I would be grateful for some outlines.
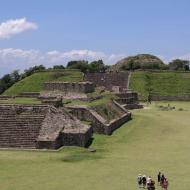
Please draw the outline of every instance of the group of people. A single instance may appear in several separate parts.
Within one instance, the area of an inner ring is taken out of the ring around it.
[[[139,174],[137,178],[137,180],[139,188],[147,188],[149,190],[155,190],[155,182],[150,176],[146,177],[146,175],[143,175]],[[159,185],[165,190],[169,189],[168,188],[168,181],[166,177],[160,172],[159,171],[157,178],[158,182],[158,186]]]

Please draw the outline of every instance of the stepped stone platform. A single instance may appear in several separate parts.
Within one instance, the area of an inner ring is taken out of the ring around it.
[[[108,72],[106,73],[87,73],[84,78],[86,80],[84,81],[89,81],[93,83],[97,86],[99,87],[102,86],[106,88],[106,90],[116,92],[126,92],[128,88],[128,82],[129,72]]]
[[[124,105],[122,106],[126,109],[138,109],[143,108],[143,106],[139,104],[138,95],[138,93],[134,92],[130,91],[132,92],[119,93],[115,93],[115,94],[118,98],[117,97],[117,102],[122,105]]]
[[[68,145],[85,146],[90,139],[92,135],[92,131],[91,126],[85,125],[71,115],[63,108],[56,108],[53,106],[47,105],[37,105],[33,106],[29,105],[0,105],[0,148],[43,148],[56,149],[64,145]]]
[[[79,118],[77,119],[88,121],[92,123],[93,131],[94,132],[100,134],[110,135],[114,132],[113,131],[120,127],[125,123],[130,120],[131,120],[131,113],[121,106],[116,102],[115,101],[115,106],[118,106],[118,110],[119,108],[121,113],[120,117],[117,118],[110,121],[107,120],[100,115],[94,110],[91,108],[87,106],[67,106],[67,107],[75,117]]]

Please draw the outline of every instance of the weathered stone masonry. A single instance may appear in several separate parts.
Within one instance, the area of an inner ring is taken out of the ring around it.
[[[98,113],[87,106],[68,106],[66,107],[72,111],[70,112],[80,120],[84,120],[92,122],[93,132],[100,134],[111,135],[114,130],[118,128],[123,124],[130,120],[131,118],[131,113],[126,111],[121,117],[113,120],[109,122],[106,120],[100,115]],[[125,109],[123,108],[121,107],[121,109]]]
[[[29,105],[0,105],[0,148],[45,148],[56,149],[64,145],[68,145],[85,146],[91,138],[92,134],[92,130],[91,126],[80,123],[80,121],[74,118],[62,108],[56,108],[52,106],[37,105],[33,106]]]
[[[111,72],[107,73],[89,73],[85,75],[84,79],[87,81],[93,82],[96,86],[104,86],[107,90],[111,91],[117,88],[115,87],[119,87],[118,88],[117,92],[118,91],[122,92],[127,91],[128,87],[128,77],[129,73],[127,72]]]
[[[75,82],[70,83],[68,82],[47,82],[43,84],[43,90],[48,91],[62,91],[66,93],[70,92],[79,93],[90,93],[94,91],[94,84],[90,82],[77,82],[79,83]]]

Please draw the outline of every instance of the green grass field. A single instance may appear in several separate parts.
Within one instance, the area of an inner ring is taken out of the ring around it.
[[[63,70],[62,72],[60,71],[52,71],[42,72],[36,73],[18,82],[11,87],[2,94],[5,95],[10,95],[12,96],[17,95],[22,92],[39,92],[42,90],[42,86],[44,82],[56,81],[73,82],[79,82],[83,80],[83,75],[81,72],[74,70]]]
[[[64,148],[59,152],[51,152],[11,151],[5,150],[0,151],[0,189],[5,190],[58,190],[62,189],[67,190],[87,190],[91,189],[96,190],[134,190],[138,189],[136,183],[136,177],[139,173],[149,175],[155,178],[158,171],[164,172],[169,179],[170,185],[169,189],[176,190],[188,190],[190,171],[190,140],[189,136],[190,132],[190,102],[172,102],[170,106],[176,106],[176,109],[171,111],[161,111],[158,106],[168,104],[160,102],[152,105],[142,110],[137,110],[133,111],[133,120],[123,126],[119,129],[111,136],[96,135],[91,146],[98,150],[94,153],[87,152],[86,149],[71,147]],[[183,111],[179,111],[179,108],[183,108]]]
[[[147,88],[151,88],[152,92],[157,94],[160,95],[172,96],[179,95],[190,94],[190,73],[188,72],[170,72],[172,71],[164,72],[152,72],[142,71],[132,72],[130,83],[130,88],[140,93],[140,99],[146,99],[148,94]],[[147,82],[147,77],[149,78]]]

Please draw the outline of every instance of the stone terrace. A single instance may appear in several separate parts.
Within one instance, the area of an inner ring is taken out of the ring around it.
[[[107,89],[105,90],[113,91],[117,90],[118,92],[122,92],[127,91],[128,87],[128,80],[129,72],[110,72],[106,73],[87,73],[85,76],[85,81],[89,81],[94,83],[97,86],[103,86]]]
[[[37,106],[19,105],[0,105],[0,148],[51,148],[53,149],[58,148],[64,144],[71,145],[85,146],[88,142],[92,135],[91,127],[82,124],[77,120],[71,116],[63,109],[58,109],[52,106],[36,105]],[[71,132],[73,128],[81,128],[81,132],[84,137],[78,145],[78,140],[74,141],[75,143],[71,142],[72,136],[70,133],[64,132],[64,128],[67,132],[67,128],[71,127]],[[67,134],[67,138],[63,140],[64,134]]]
[[[57,90],[62,91],[66,93],[70,92],[81,93],[90,93],[94,91],[94,87],[93,83],[89,82],[70,82],[72,83],[66,82],[45,82],[43,86],[43,90],[48,91],[55,91]]]

